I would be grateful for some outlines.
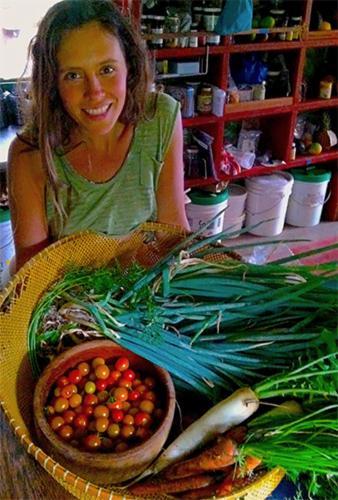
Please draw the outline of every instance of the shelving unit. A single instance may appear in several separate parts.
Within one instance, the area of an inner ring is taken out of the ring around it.
[[[197,56],[206,56],[208,50],[209,64],[209,73],[200,79],[226,91],[231,57],[236,54],[243,54],[249,52],[284,53],[291,65],[290,75],[292,92],[289,97],[274,98],[261,101],[251,101],[225,105],[222,118],[211,115],[183,119],[183,126],[187,128],[199,128],[214,136],[213,149],[216,171],[216,177],[204,179],[186,179],[186,187],[201,187],[223,181],[228,181],[254,175],[261,175],[277,170],[325,163],[327,167],[336,170],[338,163],[338,150],[337,146],[318,155],[297,155],[295,160],[290,160],[295,128],[298,114],[327,110],[334,114],[338,105],[338,97],[334,96],[329,100],[313,98],[302,99],[302,87],[308,49],[320,49],[328,47],[338,47],[338,30],[324,31],[310,31],[312,10],[316,7],[316,0],[297,0],[297,7],[302,13],[303,22],[300,31],[300,40],[236,43],[240,37],[230,35],[221,37],[221,45],[195,48],[165,48],[151,51],[152,57],[157,61],[176,59],[182,61]],[[250,118],[260,119],[269,133],[270,148],[276,157],[283,161],[283,164],[273,167],[256,166],[235,176],[226,175],[220,171],[221,151],[224,140],[224,134],[227,123],[246,120]],[[120,0],[124,8],[129,11],[137,24],[141,18],[141,0]],[[252,30],[242,34],[268,32],[279,32],[279,28],[270,30]],[[337,190],[337,186],[332,186],[331,190]],[[190,80],[197,78],[190,74]],[[332,221],[337,214],[332,213]]]

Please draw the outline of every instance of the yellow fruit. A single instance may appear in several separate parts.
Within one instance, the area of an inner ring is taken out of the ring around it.
[[[322,21],[320,24],[318,29],[321,30],[326,31],[330,31],[331,29],[331,25],[330,23],[326,21]]]
[[[275,23],[275,19],[271,16],[265,16],[260,22],[260,27],[266,29],[270,29],[274,27]]]
[[[319,155],[322,151],[322,147],[320,143],[316,142],[312,143],[308,150],[309,153],[315,155]]]

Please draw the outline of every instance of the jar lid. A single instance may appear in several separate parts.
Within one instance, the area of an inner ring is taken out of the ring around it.
[[[228,199],[228,190],[225,190],[218,194],[205,191],[201,190],[197,190],[189,192],[189,197],[193,204],[202,205],[213,205],[221,203]]]
[[[285,10],[280,10],[272,9],[271,11],[270,9],[270,14],[275,15],[283,15],[285,12]]]
[[[1,207],[0,214],[0,223],[9,221],[10,219],[10,212],[9,208],[4,207],[6,208]]]
[[[292,15],[291,20],[298,21],[299,21],[303,18],[300,16],[293,16]]]
[[[323,169],[313,168],[301,168],[292,170],[292,175],[296,181],[311,183],[315,183],[320,182],[329,181],[331,177],[331,172]]]
[[[202,10],[204,10],[204,12],[209,13],[221,13],[221,10],[223,9],[216,7],[206,7]]]
[[[165,16],[161,16],[155,15],[154,14],[153,19],[158,20],[163,20],[163,21],[165,20]]]

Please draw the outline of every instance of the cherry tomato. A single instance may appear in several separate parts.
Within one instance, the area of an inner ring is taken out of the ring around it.
[[[62,425],[58,430],[58,434],[61,439],[67,442],[71,440],[73,436],[74,431],[72,427],[69,425]]]
[[[124,414],[122,410],[116,410],[116,409],[111,412],[111,415],[114,422],[121,422],[124,416]]]
[[[98,366],[100,365],[104,365],[106,364],[104,358],[100,357],[97,357],[93,359],[91,363],[92,368],[94,369]]]
[[[123,377],[122,376],[119,380],[118,378],[117,385],[119,387],[124,387],[128,389],[131,389],[132,385],[132,381]]]
[[[109,425],[109,421],[108,418],[104,417],[99,417],[94,421],[95,423],[95,427],[96,431],[102,433],[106,431]]]
[[[81,405],[82,401],[82,397],[81,395],[76,393],[77,394],[72,394],[72,395],[69,400],[69,405],[71,408],[75,408]]]
[[[76,415],[76,413],[72,410],[68,410],[64,412],[62,418],[63,418],[65,423],[69,425],[72,424],[73,421]]]
[[[135,438],[140,439],[138,440],[143,441],[149,437],[150,433],[149,434],[149,429],[144,427],[137,427],[135,433]]]
[[[134,380],[135,378],[135,373],[134,371],[130,369],[126,369],[125,371],[124,369],[123,376],[124,378],[130,380]]]
[[[139,408],[141,412],[145,412],[151,414],[153,411],[155,407],[154,403],[152,401],[146,400],[142,400],[144,401],[141,401]]]
[[[148,414],[150,413],[142,412],[138,412],[134,417],[134,424],[139,427],[148,427],[150,426],[152,422],[152,417]]]
[[[101,446],[101,440],[97,435],[93,434],[86,436],[82,441],[86,449],[90,451],[94,451],[100,448]]]
[[[118,452],[116,453],[127,451],[129,447],[127,443],[126,442],[122,442],[118,444],[117,444],[115,448],[115,452]]]
[[[115,399],[114,398],[110,398],[107,404],[107,408],[110,410],[118,409],[122,409],[122,403],[124,403],[120,400],[115,401]]]
[[[107,402],[109,398],[109,394],[108,391],[104,390],[101,390],[96,394],[98,399],[98,403],[100,404],[105,403]]]
[[[104,436],[103,436],[99,439],[101,439],[101,446],[100,451],[112,452],[114,448],[114,443],[112,439],[108,437]]]
[[[93,415],[94,411],[94,405],[83,405],[82,407],[82,411],[79,413],[82,413],[88,417],[91,417]],[[75,410],[76,411],[77,407]]]
[[[110,374],[106,380],[107,387],[112,386],[115,382],[114,377]]]
[[[118,424],[116,423],[112,423],[108,426],[107,431],[107,433],[110,438],[115,439],[120,435],[120,428]]]
[[[131,390],[131,392],[129,392],[128,399],[130,401],[135,401],[139,399],[140,397],[140,393],[136,388],[135,390]]]
[[[86,393],[91,394],[95,392],[96,388],[95,383],[91,381],[88,381],[85,385],[84,389]]]
[[[91,394],[86,394],[85,399],[84,397],[83,404],[86,405],[96,405],[98,403],[98,399],[96,395],[97,394],[93,394],[89,393]]]
[[[110,372],[109,373],[109,369],[105,364],[103,365],[98,365],[95,369],[95,374],[98,379],[102,379],[106,380],[109,376]]]
[[[154,403],[154,405],[157,399],[157,396],[155,392],[150,390],[147,391],[143,393],[143,398],[144,400],[148,400]]]
[[[64,398],[69,399],[73,394],[73,389],[72,384],[69,384],[61,388],[61,396]]]
[[[82,378],[82,375],[80,371],[81,370],[75,369],[68,374],[69,381],[73,384],[77,384]]]
[[[115,364],[115,369],[121,372],[129,368],[129,361],[128,359],[124,357],[119,357]]]
[[[50,405],[47,405],[44,409],[44,413],[46,417],[47,417],[51,416],[55,414],[55,410],[54,406]]]
[[[135,416],[138,412],[139,414],[139,408],[133,407],[128,411],[128,415],[129,414],[133,416]]]
[[[128,413],[131,407],[131,405],[129,401],[124,401],[123,403],[122,401],[122,405],[121,409],[125,414]]]
[[[123,440],[128,440],[132,438],[134,436],[135,432],[135,427],[132,425],[123,425],[121,428],[121,430],[120,435]]]
[[[114,382],[118,380],[122,375],[121,371],[116,370],[112,370],[110,373],[110,377],[112,377],[114,381]]]
[[[97,379],[95,382],[95,386],[97,391],[101,391],[105,389],[106,389],[107,385],[107,381],[103,379]]]
[[[79,391],[85,390],[84,389],[86,384],[89,380],[87,376],[83,376],[82,378],[77,385]]]
[[[49,420],[49,424],[54,431],[57,431],[61,426],[65,424],[63,417],[59,416],[54,416]]]
[[[94,408],[93,417],[96,418],[103,417],[108,418],[109,416],[110,411],[109,410],[106,406],[102,405],[99,405]],[[116,410],[119,411],[121,410]]]
[[[86,429],[88,425],[88,418],[86,415],[82,414],[78,415],[75,416],[73,423],[75,428],[80,429]]]
[[[69,407],[69,403],[68,399],[61,397],[57,397],[59,398],[56,398],[54,406],[56,412],[58,413],[62,413],[66,411]]]
[[[148,390],[147,386],[144,384],[142,384],[138,386],[137,389],[140,393],[140,394],[143,398],[143,394],[147,392]]]
[[[132,388],[135,389],[140,385],[142,385],[142,383],[141,379],[137,378],[135,378],[132,382]]]
[[[153,418],[157,420],[160,420],[162,417],[164,413],[164,410],[161,408],[155,408],[155,409],[152,414]]]
[[[148,388],[149,389],[153,389],[156,385],[156,381],[153,377],[149,376],[148,376],[144,378],[144,383]]]
[[[55,388],[53,393],[55,397],[60,397],[61,395],[61,394],[63,387],[59,387],[59,386]]]
[[[129,394],[127,389],[123,387],[118,387],[113,391],[113,395],[115,399],[116,400],[125,401],[129,398],[128,397]]]
[[[62,388],[63,387],[69,384],[69,379],[65,376],[62,376],[58,377],[58,378],[56,382],[57,386]]]
[[[133,425],[134,423],[134,418],[131,414],[128,414],[124,415],[124,416],[122,420],[122,424],[127,425]]]
[[[74,411],[77,415],[83,413],[83,409],[84,407],[82,404],[72,409],[74,410]]]
[[[89,374],[90,370],[90,365],[86,362],[80,362],[77,366],[77,368],[83,376],[85,376]]]

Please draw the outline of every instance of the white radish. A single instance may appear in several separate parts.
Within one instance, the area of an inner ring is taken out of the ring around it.
[[[240,424],[254,413],[259,408],[259,400],[253,391],[249,387],[239,389],[227,398],[214,406],[185,430],[170,444],[168,448],[161,453],[154,463],[139,476],[136,481],[138,481],[150,475],[159,473],[161,470],[192,453],[196,449],[204,445],[219,434],[222,434],[231,428]]]

